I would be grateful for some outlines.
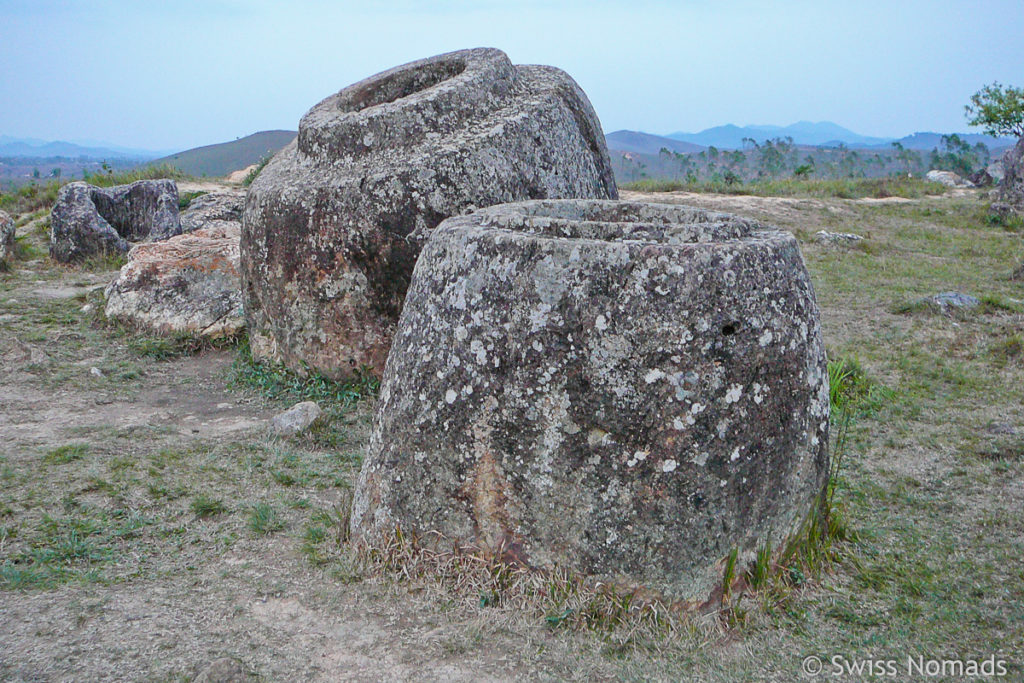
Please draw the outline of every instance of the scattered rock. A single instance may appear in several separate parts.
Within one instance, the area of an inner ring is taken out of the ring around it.
[[[14,259],[16,230],[14,221],[6,212],[0,211],[0,268],[9,263]]]
[[[818,243],[834,246],[848,246],[864,239],[864,237],[860,235],[849,233],[838,233],[821,230],[815,233],[815,239]]]
[[[1000,184],[998,193],[1001,200],[1011,206],[1017,211],[1024,213],[1024,136],[1018,140],[1017,144],[1003,155],[1001,160],[1004,170],[1004,177]]]
[[[190,334],[212,338],[231,336],[241,331],[245,324],[238,271],[240,228],[238,222],[208,221],[208,227],[158,243],[137,246],[129,253],[129,262],[122,268],[118,278],[107,287],[105,313],[109,317],[162,334]]]
[[[986,168],[981,168],[970,174],[967,179],[974,187],[991,187],[994,183],[994,178],[990,174]]]
[[[1013,218],[1018,213],[1012,206],[1004,202],[997,201],[990,204],[988,212],[990,216],[997,218],[1001,222],[1005,222]]]
[[[67,184],[61,189],[51,214],[51,231],[50,254],[57,261],[67,263],[106,253],[125,253],[130,247],[130,242],[153,241],[166,239],[181,232],[178,211],[178,194],[176,184],[171,180],[145,180],[109,188],[99,188],[80,181]]]
[[[544,66],[514,66],[501,50],[480,48],[445,54],[403,65],[354,84],[316,105],[300,120],[298,138],[274,157],[251,185],[246,205],[241,251],[243,288],[253,356],[281,362],[300,373],[307,367],[337,379],[364,365],[382,371],[416,258],[424,240],[443,219],[494,204],[532,198],[586,197],[615,198],[618,194],[600,124],[583,90],[562,70]]]
[[[273,417],[271,421],[271,430],[275,433],[282,436],[291,436],[299,434],[308,429],[322,415],[322,411],[316,402],[306,401],[297,404],[288,410]]]
[[[980,305],[980,300],[973,296],[954,291],[947,291],[917,300],[905,307],[907,312],[926,310],[942,314],[968,311]]]
[[[988,424],[985,429],[988,433],[999,435],[1014,435],[1017,433],[1017,429],[1012,425],[1008,423],[992,421]]]
[[[824,347],[813,289],[794,236],[748,219],[677,205],[570,200],[526,202],[493,207],[445,221],[430,237],[417,264],[382,383],[375,426],[355,494],[351,530],[365,540],[395,528],[506,553],[531,566],[567,566],[603,580],[649,588],[674,599],[703,601],[721,581],[720,559],[741,548],[740,567],[765,540],[777,547],[805,516],[828,474],[829,395]]]
[[[247,683],[253,679],[248,669],[241,661],[228,657],[224,657],[214,661],[208,666],[194,679],[194,683]]]
[[[211,222],[218,221],[241,222],[245,199],[245,192],[240,190],[213,192],[196,197],[180,215],[181,231],[185,233],[193,232],[208,226]]]
[[[928,181],[939,183],[948,187],[955,187],[960,188],[969,187],[973,187],[972,183],[964,179],[956,173],[949,171],[935,170],[931,170],[925,176]]]
[[[104,374],[99,368],[95,367],[90,367],[90,374],[97,378],[103,378]]]

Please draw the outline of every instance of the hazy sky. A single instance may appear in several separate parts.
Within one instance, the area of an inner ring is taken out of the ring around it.
[[[618,0],[493,2],[489,0],[359,2],[232,0],[108,1],[0,0],[0,134],[48,139],[95,140],[148,149],[180,149],[229,140],[264,129],[295,129],[301,115],[318,101],[349,84],[393,65],[455,49],[490,45],[505,50],[514,62],[550,64],[568,71],[588,93],[607,132],[625,128],[661,134],[697,130],[724,123],[785,125],[799,120],[831,120],[863,134],[898,137],[918,130],[967,131],[962,108],[973,91],[994,80],[1024,87],[1024,2],[1020,0],[888,0],[767,2]]]

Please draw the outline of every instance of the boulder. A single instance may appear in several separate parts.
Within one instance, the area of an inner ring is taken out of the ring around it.
[[[238,270],[240,227],[238,222],[210,221],[205,228],[158,243],[139,245],[131,250],[128,263],[122,268],[118,278],[106,288],[106,316],[161,334],[189,334],[214,338],[235,335],[245,326]]]
[[[104,189],[81,182],[73,182],[62,187],[51,213],[51,231],[50,254],[57,261],[67,263],[106,253],[125,253],[130,247],[130,243],[163,240],[181,233],[178,211],[178,194],[176,184],[171,180],[145,180]]]
[[[973,187],[972,183],[964,179],[954,172],[941,170],[929,170],[925,177],[929,181],[939,183],[948,187],[960,188]]]
[[[363,365],[381,372],[421,243],[443,219],[486,206],[523,199],[574,197],[616,198],[617,192],[601,126],[585,94],[565,72],[547,66],[514,66],[501,50],[481,48],[450,53],[402,65],[348,87],[315,106],[301,119],[297,139],[275,156],[250,186],[243,222],[242,279],[253,356],[279,362],[300,373],[309,368],[334,378],[345,377]]]
[[[814,292],[794,236],[754,221],[686,206],[602,201],[535,201],[494,207],[445,221],[431,236],[417,264],[384,375],[371,439],[355,493],[350,530],[366,544],[397,527],[438,544],[456,543],[502,551],[533,567],[566,566],[608,582],[648,588],[674,600],[703,602],[721,581],[720,561],[736,547],[744,563],[765,541],[777,548],[808,513],[828,474],[829,393],[825,353]]]
[[[16,231],[15,222],[6,212],[0,211],[0,267],[3,267],[13,260],[15,253],[15,243]]]
[[[981,168],[970,174],[967,179],[974,187],[991,187],[995,182],[993,177],[989,172],[987,168]]]
[[[1024,136],[1018,140],[1016,145],[1005,153],[1001,159],[1004,170],[1004,176],[999,188],[999,198],[1004,202],[1012,206],[1016,211],[1024,213]]]
[[[273,417],[271,421],[271,430],[281,436],[291,436],[299,434],[310,428],[323,413],[317,403],[309,401],[296,404],[288,410]]]
[[[945,315],[949,315],[956,312],[967,311],[976,308],[980,305],[980,300],[973,296],[955,291],[947,291],[919,299],[906,307],[907,312],[922,311],[928,311]]]
[[[207,226],[211,221],[226,221],[241,222],[245,199],[245,192],[238,190],[226,190],[201,195],[193,199],[185,210],[181,212],[180,217],[181,229],[183,233],[192,232]]]

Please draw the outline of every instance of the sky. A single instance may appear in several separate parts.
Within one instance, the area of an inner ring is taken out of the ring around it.
[[[1020,0],[860,0],[856,1],[590,0],[497,2],[490,0],[359,2],[236,0],[178,0],[171,2],[128,0],[0,0],[0,135],[48,140],[97,141],[141,149],[175,151],[229,140],[267,129],[296,129],[300,117],[317,102],[348,85],[387,68],[430,55],[468,47],[499,47],[518,64],[549,64],[566,70],[588,94],[607,132],[626,129],[656,133],[693,132],[725,123],[786,125],[801,120],[832,121],[865,135],[899,137],[916,131],[969,132],[963,109],[971,94],[992,81],[1024,87],[1024,2]]]

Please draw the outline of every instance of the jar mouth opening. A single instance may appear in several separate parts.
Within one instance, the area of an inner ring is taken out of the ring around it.
[[[379,105],[395,102],[438,85],[463,73],[467,67],[466,59],[458,56],[423,64],[411,65],[393,72],[374,77],[359,85],[353,86],[341,93],[337,101],[337,106],[340,111],[347,113],[357,112]]]
[[[636,242],[675,245],[679,244],[741,240],[765,228],[756,222],[731,215],[681,205],[604,201],[538,201],[485,210],[481,225],[550,238],[579,239],[613,242]]]

